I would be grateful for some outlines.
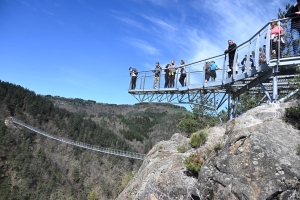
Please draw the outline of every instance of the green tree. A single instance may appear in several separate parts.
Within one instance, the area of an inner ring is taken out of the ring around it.
[[[239,116],[240,115],[249,110],[252,108],[256,107],[260,100],[263,98],[264,94],[255,94],[245,93],[239,96],[239,106],[238,104],[236,112]]]
[[[180,121],[178,126],[180,130],[189,134],[193,133],[204,128],[209,127],[215,126],[219,121],[218,117],[214,114],[214,111],[205,106],[198,104],[193,104],[191,108],[192,109],[192,113],[190,113],[186,114],[184,118]]]

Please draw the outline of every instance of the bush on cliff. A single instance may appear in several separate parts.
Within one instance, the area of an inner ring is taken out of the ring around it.
[[[205,143],[205,142],[207,139],[208,135],[206,131],[202,130],[198,131],[192,134],[190,138],[189,144],[193,147],[196,148],[200,146]]]
[[[184,164],[188,171],[189,171],[193,173],[198,174],[199,170],[200,171],[202,164],[203,166],[204,161],[203,157],[198,154],[193,154],[191,155],[184,160]]]

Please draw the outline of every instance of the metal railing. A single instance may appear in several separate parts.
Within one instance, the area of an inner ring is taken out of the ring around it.
[[[125,157],[136,159],[143,160],[145,156],[145,154],[143,154],[132,152],[117,150],[103,147],[95,146],[90,144],[82,143],[84,142],[79,142],[65,138],[61,137],[51,134],[45,132],[37,129],[16,119],[14,118],[12,118],[12,122],[19,125],[24,127],[30,130],[47,137],[64,143],[83,148],[108,154],[110,154]]]
[[[213,85],[224,85],[233,82],[238,79],[242,79],[246,76],[239,76],[244,73],[248,75],[246,77],[252,76],[266,69],[259,67],[265,64],[274,67],[285,59],[300,56],[296,53],[295,46],[295,39],[292,35],[293,30],[291,28],[291,19],[287,18],[269,22],[248,40],[236,47],[234,57],[232,74],[229,78],[228,67],[229,61],[228,54],[223,54],[212,57],[192,63],[186,64],[186,73],[185,84],[183,87],[179,82],[180,72],[181,66],[177,66],[177,71],[175,77],[175,82],[174,87],[165,87],[165,78],[169,77],[165,70],[164,65],[159,78],[158,87],[153,88],[154,78],[154,74],[152,70],[144,71],[139,71],[135,90],[132,90],[129,86],[129,92],[140,91],[169,91],[181,89],[182,90],[203,87],[209,87],[213,83]],[[219,66],[220,70],[216,70],[216,79],[214,82],[211,81],[205,82],[205,65],[207,61],[213,61]],[[280,27],[282,27],[284,32],[283,36],[270,33],[272,32],[282,32]],[[300,59],[293,59],[293,63],[300,64]],[[278,24],[276,28],[272,24],[272,23]],[[251,60],[253,60],[253,65],[251,64]],[[241,64],[244,59],[243,65]]]

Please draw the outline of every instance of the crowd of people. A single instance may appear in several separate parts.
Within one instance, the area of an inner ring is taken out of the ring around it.
[[[175,64],[175,60],[173,59],[172,59],[170,64],[167,64],[163,70],[159,62],[156,62],[156,65],[154,70],[151,71],[155,74],[154,75],[153,89],[155,89],[159,87],[161,72],[164,71],[165,79],[164,88],[174,88],[175,84],[175,79],[176,73],[180,73],[179,82],[180,83],[182,87],[186,86],[186,69],[184,60],[180,60],[180,66],[177,67]],[[133,91],[136,87],[136,83],[138,72],[135,68],[130,67],[129,69],[131,78],[131,83],[130,87]]]
[[[180,61],[180,65],[178,68],[175,64],[175,60],[173,59],[170,64],[167,64],[164,69],[161,68],[159,62],[156,62],[156,66],[154,70],[151,71],[154,73],[154,78],[153,89],[159,88],[160,79],[162,70],[164,73],[165,79],[164,88],[174,88],[175,82],[175,77],[176,73],[180,73],[179,82],[182,87],[186,86],[186,76],[187,76],[185,64],[183,60]],[[249,55],[249,58],[247,62],[247,56],[246,54],[240,64],[238,60],[238,56],[236,53],[237,45],[230,39],[228,42],[228,46],[224,53],[226,57],[228,54],[228,66],[227,73],[229,79],[235,70],[236,75],[239,71],[238,69],[241,64],[242,73],[246,73],[246,66],[248,62],[249,69],[254,69],[254,59],[253,55]],[[291,36],[294,56],[300,56],[299,42],[300,38],[300,0],[296,0],[298,2],[290,7],[284,17],[288,17],[292,18],[291,20]],[[283,27],[278,25],[277,19],[272,19],[270,25],[271,23],[270,36],[270,43],[271,59],[274,58],[282,57],[285,46],[284,35],[284,31]],[[213,60],[205,62],[205,82],[211,81],[215,81],[217,75],[216,70],[220,69],[215,62]],[[130,67],[131,85],[130,87],[132,90],[136,88],[136,82],[138,74],[137,69]],[[266,63],[266,57],[265,53],[260,53],[259,58],[259,65]],[[264,38],[267,39],[267,32]],[[234,63],[235,56],[237,61]],[[266,46],[264,44],[264,49]]]

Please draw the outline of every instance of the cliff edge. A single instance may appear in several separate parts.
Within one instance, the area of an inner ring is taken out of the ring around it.
[[[205,144],[199,148],[195,149],[191,148],[188,143],[189,139],[177,133],[173,135],[169,141],[162,141],[155,145],[147,155],[142,165],[137,173],[118,197],[118,199],[149,199],[153,200],[160,199],[228,199],[232,200],[237,199],[300,199],[299,187],[300,173],[300,157],[297,153],[297,148],[300,141],[299,130],[295,129],[292,125],[286,123],[283,119],[285,108],[295,105],[295,101],[291,103],[271,104],[259,106],[224,124],[208,129],[209,136]],[[202,156],[205,160],[197,177],[192,176],[188,172],[183,163],[184,159],[192,154],[197,154]],[[185,153],[181,153],[177,150],[179,146],[187,149]],[[216,144],[221,144],[221,149],[217,151],[213,151]]]

